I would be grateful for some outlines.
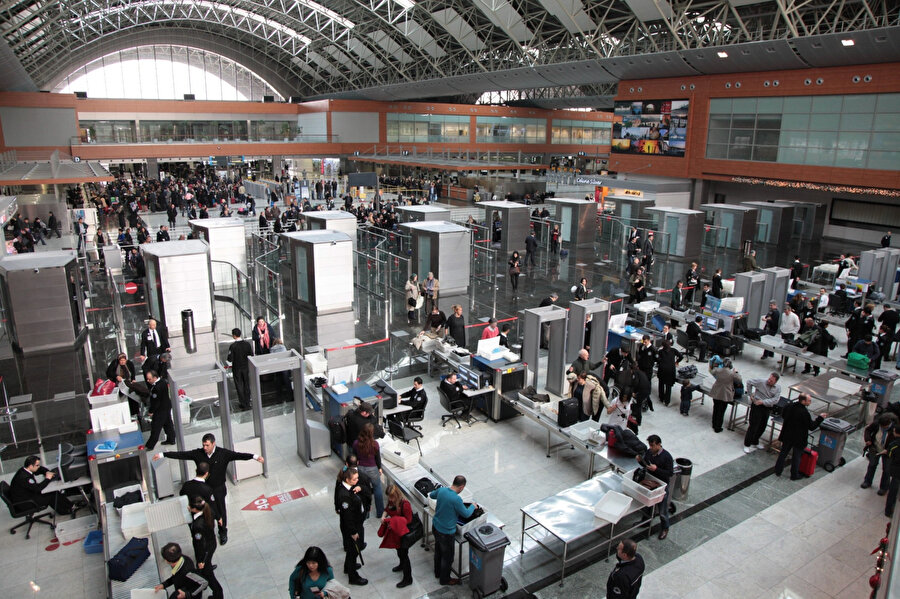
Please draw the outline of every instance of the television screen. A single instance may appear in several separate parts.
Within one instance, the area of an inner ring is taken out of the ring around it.
[[[644,100],[642,101],[615,101],[614,113],[623,120],[613,124],[612,153],[649,154],[683,157],[685,153],[689,100]]]

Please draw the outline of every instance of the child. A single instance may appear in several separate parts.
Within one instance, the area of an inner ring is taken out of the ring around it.
[[[689,379],[683,379],[681,382],[681,392],[680,413],[684,416],[688,416],[692,400],[692,393],[697,390],[700,390],[700,385],[692,385]]]

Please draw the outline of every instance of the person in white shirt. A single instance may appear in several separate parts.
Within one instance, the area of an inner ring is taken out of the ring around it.
[[[819,293],[818,300],[816,306],[816,311],[819,313],[824,313],[826,308],[829,304],[829,296],[825,288],[821,288]]]
[[[788,341],[793,339],[800,329],[800,323],[799,318],[789,305],[785,305],[780,325],[780,332],[783,340]]]

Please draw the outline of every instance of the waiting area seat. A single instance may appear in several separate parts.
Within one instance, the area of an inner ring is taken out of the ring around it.
[[[55,529],[55,524],[51,521],[45,520],[44,517],[53,517],[50,512],[39,513],[45,508],[31,500],[27,500],[14,503],[10,496],[10,485],[4,481],[0,483],[0,496],[7,507],[11,517],[15,519],[25,518],[24,521],[14,526],[10,530],[10,534],[15,534],[17,529],[27,525],[25,538],[29,540],[32,527],[35,523],[42,523],[48,525],[51,529]]]

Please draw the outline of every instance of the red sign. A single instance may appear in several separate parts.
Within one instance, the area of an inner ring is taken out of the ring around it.
[[[138,292],[138,287],[136,283],[132,282],[129,282],[124,285],[124,289],[126,293],[130,294],[134,294]]]
[[[246,506],[242,508],[242,511],[271,511],[274,506],[296,500],[308,496],[308,492],[305,489],[301,488],[283,492],[269,497],[262,495]]]

